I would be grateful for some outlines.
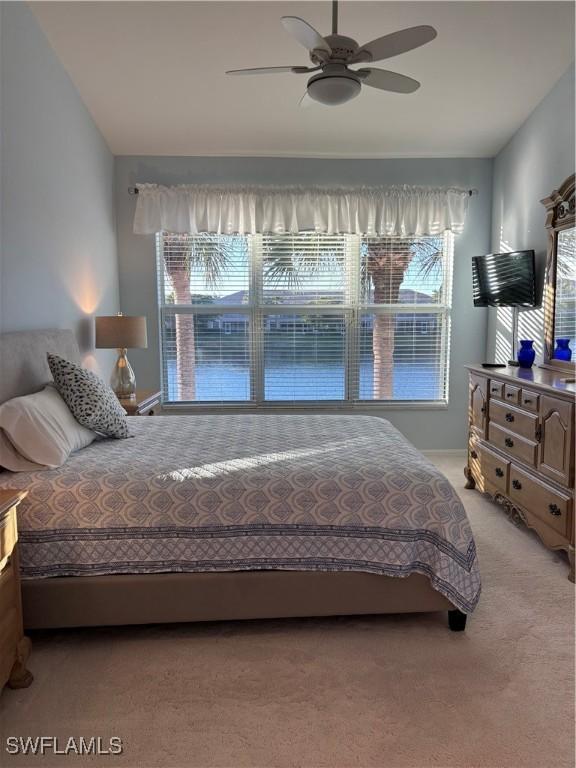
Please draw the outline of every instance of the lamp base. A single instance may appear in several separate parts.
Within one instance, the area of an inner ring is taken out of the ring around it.
[[[127,348],[118,349],[118,358],[110,380],[110,384],[117,397],[122,400],[131,400],[136,398],[136,380],[134,372],[127,358]]]

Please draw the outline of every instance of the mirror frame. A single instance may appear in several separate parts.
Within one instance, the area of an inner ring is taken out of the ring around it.
[[[540,201],[546,208],[546,227],[548,235],[547,255],[543,297],[544,317],[544,367],[573,373],[576,362],[574,358],[569,362],[554,359],[554,333],[556,278],[557,246],[558,236],[561,231],[575,226],[575,184],[576,176],[572,173],[558,189],[553,191],[551,195]],[[576,357],[576,350],[573,351]]]

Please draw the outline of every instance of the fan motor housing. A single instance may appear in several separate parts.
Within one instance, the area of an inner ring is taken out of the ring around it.
[[[329,35],[324,38],[332,50],[328,61],[335,61],[348,62],[358,50],[358,44],[354,39],[338,34]],[[310,58],[314,64],[320,64],[326,61],[326,55],[322,56],[323,52],[310,51]]]

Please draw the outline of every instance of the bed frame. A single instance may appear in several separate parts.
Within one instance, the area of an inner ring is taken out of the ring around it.
[[[464,631],[467,617],[431,586],[427,577],[415,574],[403,579],[358,572],[336,572],[262,571],[61,577],[22,580],[24,624],[27,629],[247,619],[448,611],[449,627],[454,631]],[[41,330],[0,334],[0,403],[17,396],[39,391],[52,378],[45,358],[48,351],[72,360],[81,361],[78,346],[72,330]],[[179,418],[174,415],[159,418]]]

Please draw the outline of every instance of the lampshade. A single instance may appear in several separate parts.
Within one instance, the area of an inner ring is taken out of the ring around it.
[[[95,348],[147,348],[146,316],[127,316],[119,314],[111,316],[100,316],[95,318],[96,339]]]

